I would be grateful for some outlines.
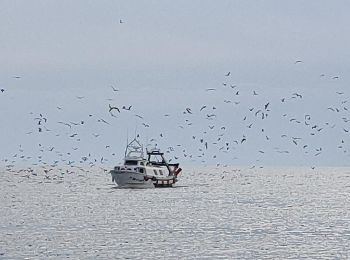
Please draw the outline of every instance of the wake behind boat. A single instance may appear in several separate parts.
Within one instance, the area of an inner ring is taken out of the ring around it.
[[[173,163],[171,164],[166,161],[163,154],[157,148],[150,151],[146,151],[147,158],[144,157],[143,147],[135,137],[127,146],[125,153],[124,164],[120,166],[116,166],[110,172],[112,176],[112,180],[118,184],[118,187],[125,188],[143,188],[166,187],[171,187],[178,181],[177,178],[182,169],[180,168],[178,163]]]

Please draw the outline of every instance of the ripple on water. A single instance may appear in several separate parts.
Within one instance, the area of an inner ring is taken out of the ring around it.
[[[35,259],[54,258],[76,258],[93,259],[97,258],[146,259],[162,258],[171,259],[216,259],[225,258],[248,259],[345,258],[349,258],[350,238],[350,210],[349,197],[350,187],[347,181],[350,175],[348,169],[325,168],[314,170],[300,168],[292,169],[231,169],[225,168],[224,174],[222,169],[205,169],[187,172],[181,176],[179,184],[176,188],[139,190],[119,189],[110,183],[110,176],[99,171],[82,175],[69,174],[59,179],[45,179],[40,175],[23,178],[19,175],[3,172],[0,176],[1,187],[0,244],[0,259],[23,258]]]

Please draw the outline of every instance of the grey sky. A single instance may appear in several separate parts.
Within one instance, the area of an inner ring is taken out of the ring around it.
[[[25,155],[35,157],[42,152],[52,161],[57,155],[46,151],[53,146],[63,153],[72,152],[70,160],[77,160],[90,152],[97,158],[106,157],[110,162],[120,159],[124,148],[126,134],[137,128],[143,139],[157,138],[161,148],[183,144],[176,153],[183,162],[196,164],[204,160],[208,163],[247,164],[305,164],[348,165],[349,134],[344,131],[350,127],[341,117],[350,118],[343,102],[349,95],[350,44],[348,31],[350,7],[350,1],[0,1],[0,87],[6,90],[0,94],[0,114],[1,124],[0,149],[1,159],[13,156],[22,144]],[[260,109],[270,101],[270,110],[268,120],[258,120],[248,108]],[[108,114],[108,104],[120,106],[133,105],[132,112],[123,111],[116,119]],[[200,114],[199,109],[204,104],[216,107],[217,119],[212,122],[204,118],[209,110]],[[204,146],[198,140],[200,136],[214,144],[222,131],[225,135],[201,157],[197,157]],[[228,142],[242,139],[245,134],[248,143],[236,146],[227,153],[218,150]],[[50,131],[39,133],[36,118],[40,113],[49,119],[46,126]],[[320,129],[314,136],[309,134],[313,131],[303,122],[305,114],[312,114],[312,122]],[[69,130],[57,123],[84,120],[85,124]],[[291,136],[303,137],[296,146],[292,141]],[[303,94],[303,100],[292,98],[294,92]],[[230,85],[237,85],[238,96],[230,89]],[[333,113],[328,107],[339,107],[342,111]],[[188,106],[194,111],[192,115],[183,113]],[[78,132],[79,142],[68,136]],[[290,122],[293,117],[302,120],[301,124]],[[102,118],[111,123],[110,126],[97,121]],[[216,88],[217,92],[206,92],[205,88]],[[109,85],[113,85],[121,91],[113,92]],[[209,131],[208,125],[215,125],[215,131]],[[141,114],[145,120],[138,119],[134,114]],[[184,152],[188,156],[192,154],[192,160],[182,156]],[[288,135],[287,141],[281,137],[282,133]],[[143,127],[142,123],[151,124],[150,128]],[[194,124],[182,128],[188,121]],[[276,151],[290,151],[285,155]],[[91,133],[100,133],[96,139]],[[321,155],[315,155],[322,146]],[[162,116],[167,113],[171,114],[169,118]],[[284,96],[288,102],[280,102]],[[252,96],[254,90],[260,95]],[[85,96],[80,101],[76,96]],[[160,138],[159,133],[164,133],[164,138]],[[246,127],[253,122],[252,129]],[[230,76],[224,77],[229,70]],[[38,147],[39,142],[45,149]],[[298,147],[307,144],[307,148]],[[294,64],[299,59],[302,63]],[[225,99],[233,102],[224,103]]]

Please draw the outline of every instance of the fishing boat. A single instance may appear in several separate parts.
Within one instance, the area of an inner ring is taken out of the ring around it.
[[[127,144],[123,165],[116,166],[110,172],[112,176],[112,181],[117,183],[118,187],[123,188],[144,188],[167,187],[172,187],[178,181],[178,177],[182,169],[180,168],[178,163],[169,163],[165,160],[164,155],[159,149],[151,149],[150,151],[146,150],[146,159],[144,156],[144,148],[136,138]]]

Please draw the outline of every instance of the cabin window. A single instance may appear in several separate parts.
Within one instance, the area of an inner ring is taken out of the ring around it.
[[[164,175],[163,174],[162,170],[159,170],[160,175]]]
[[[144,168],[139,168],[139,172],[142,173],[144,173]]]
[[[144,162],[140,162],[140,165],[144,165]]]
[[[155,170],[153,170],[155,175],[158,175],[157,171]]]
[[[137,161],[131,160],[127,160],[129,161],[125,161],[125,165],[137,165]]]

